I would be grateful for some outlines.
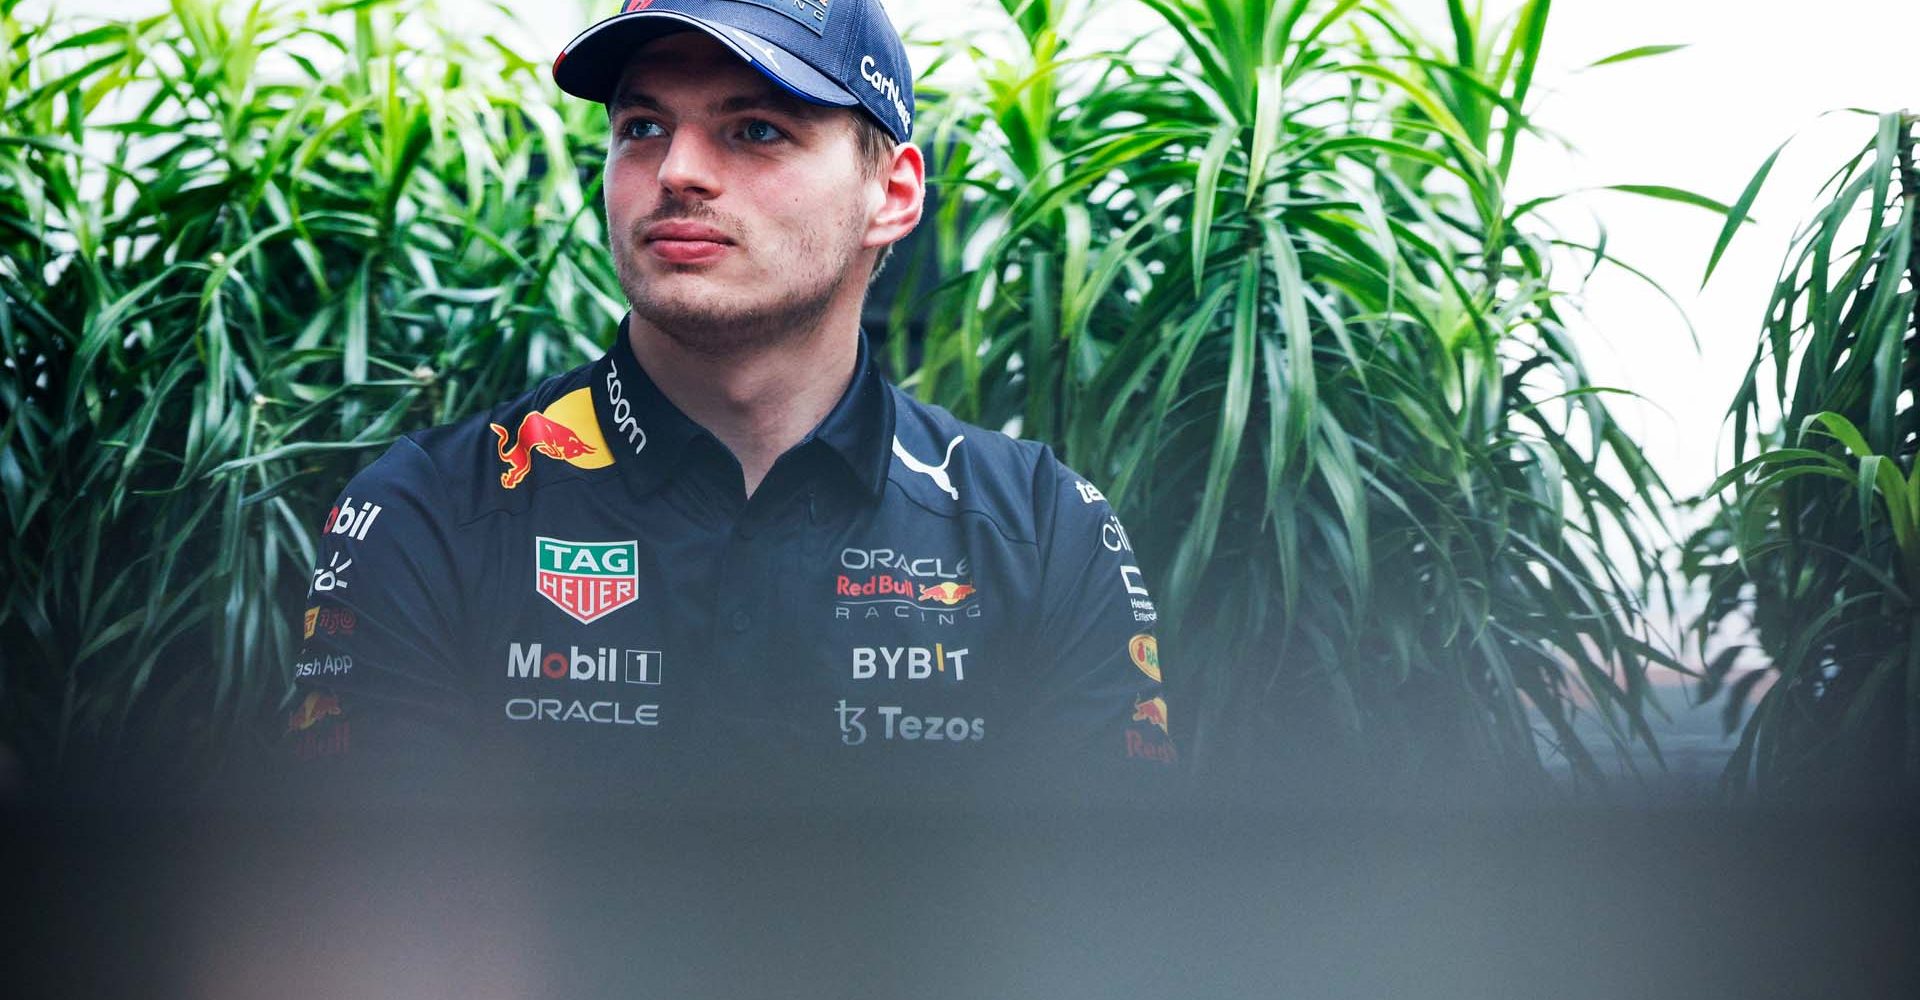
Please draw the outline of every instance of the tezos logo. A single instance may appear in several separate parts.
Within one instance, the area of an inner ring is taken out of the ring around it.
[[[1085,481],[1076,481],[1075,487],[1084,504],[1092,504],[1106,499],[1103,493],[1096,487]]]
[[[881,721],[881,739],[889,741],[952,742],[976,742],[984,739],[984,720],[980,718],[966,719],[961,717],[904,715],[902,706],[882,705],[873,709]],[[868,741],[869,728],[862,718],[867,710],[865,706],[851,706],[842,699],[835,708],[843,745],[858,746]]]
[[[902,679],[919,680],[927,679],[938,673],[944,676],[951,665],[953,681],[964,681],[965,660],[970,650],[964,648],[947,650],[940,643],[930,647],[855,647],[852,652],[852,680],[875,679],[883,674],[886,680]]]
[[[637,541],[603,542],[578,542],[539,536],[536,540],[536,591],[583,624],[591,623],[611,612],[634,602],[637,597]]]
[[[657,685],[662,681],[663,656],[659,651],[600,647],[584,653],[574,645],[565,654],[556,649],[545,653],[541,644],[512,642],[509,651],[507,671],[508,678],[527,679],[536,678],[603,681],[608,682],[623,681],[630,684]]]
[[[356,540],[364,540],[374,521],[384,508],[380,505],[366,502],[356,510],[352,497],[348,495],[341,505],[333,508],[328,516],[325,532],[335,534],[345,535]]]

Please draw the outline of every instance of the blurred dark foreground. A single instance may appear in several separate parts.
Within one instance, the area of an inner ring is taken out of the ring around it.
[[[1395,998],[1920,997],[1920,827],[1912,810],[1854,808],[1790,812],[1697,805],[1560,806],[1447,790],[1383,806],[1372,800],[1200,786],[1024,782],[1001,775],[996,784],[903,789],[849,777],[823,784],[742,781],[725,797],[684,788],[583,800],[544,787],[450,783],[363,800],[302,798],[286,789],[144,805],[43,799],[9,807],[3,821],[9,997],[509,997],[1050,998],[1181,997]]]

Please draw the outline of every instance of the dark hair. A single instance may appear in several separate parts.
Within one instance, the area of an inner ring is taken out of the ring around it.
[[[857,149],[863,172],[869,177],[873,176],[888,163],[896,144],[891,136],[871,115],[858,110],[852,111]]]
[[[885,169],[896,146],[892,137],[871,115],[859,110],[852,110],[857,157],[863,178],[872,179]],[[888,244],[880,249],[869,277],[869,283],[880,273],[893,251],[893,244]]]

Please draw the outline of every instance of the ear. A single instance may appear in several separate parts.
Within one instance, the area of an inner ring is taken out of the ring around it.
[[[902,143],[895,146],[888,163],[871,182],[874,201],[862,243],[862,248],[876,248],[897,242],[913,230],[921,218],[924,199],[924,161],[921,151],[911,143]]]

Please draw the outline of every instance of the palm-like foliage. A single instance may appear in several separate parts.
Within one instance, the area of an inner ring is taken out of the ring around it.
[[[977,86],[942,94],[932,145],[940,162],[939,257],[951,279],[937,289],[917,389],[974,419],[1060,444],[1069,463],[1098,479],[1130,522],[1179,634],[1175,656],[1200,749],[1271,756],[1295,733],[1340,734],[1402,765],[1429,753],[1539,774],[1536,725],[1588,776],[1599,770],[1571,726],[1576,703],[1594,709],[1617,744],[1650,737],[1643,719],[1644,664],[1661,658],[1636,611],[1640,584],[1657,577],[1645,516],[1664,489],[1610,415],[1561,322],[1571,282],[1554,269],[1566,250],[1534,215],[1541,203],[1511,204],[1504,185],[1529,119],[1525,111],[1548,10],[1539,0],[1496,22],[1455,1],[1448,44],[1429,44],[1390,3],[1355,0],[1144,0],[1173,34],[1171,56],[1152,56],[1164,35],[1112,51],[1077,51],[1065,41],[1082,7],[1062,2],[1003,0],[1019,30],[1018,56],[1006,61],[971,52]]]
[[[194,730],[250,718],[284,689],[291,625],[327,497],[396,433],[449,419],[581,358],[619,312],[592,196],[570,164],[594,160],[592,107],[563,122],[539,66],[494,41],[440,30],[447,21],[413,0],[346,3],[314,16],[256,5],[249,10],[178,0],[162,15],[75,32],[71,25],[20,23],[15,0],[0,0],[0,334],[4,343],[0,483],[9,528],[0,632],[0,731],[43,773],[76,748],[109,749],[119,739],[148,751],[220,745],[219,734]]]
[[[1695,629],[1704,655],[1710,641],[1722,640],[1703,684],[1709,698],[1726,686],[1725,717],[1730,732],[1764,683],[1724,779],[1729,789],[1795,797],[1920,791],[1920,546],[1920,469],[1915,465],[1920,379],[1920,171],[1915,171],[1915,117],[1880,115],[1874,139],[1842,166],[1821,193],[1829,199],[1796,238],[1767,308],[1762,338],[1733,406],[1735,465],[1707,490],[1707,498],[1724,497],[1715,519],[1690,540],[1686,570],[1710,583],[1709,602]],[[1750,643],[1765,655],[1765,667],[1741,671],[1735,668]],[[1773,162],[1769,157],[1741,200],[1751,203]]]
[[[1656,577],[1639,508],[1663,492],[1585,374],[1564,327],[1566,247],[1506,192],[1547,14],[1542,0],[1497,23],[1455,2],[1446,46],[1427,43],[1389,3],[1354,0],[1145,0],[1169,30],[1117,53],[1074,50],[1063,31],[1084,8],[1009,1],[1020,55],[1002,62],[972,53],[978,87],[924,95],[943,199],[933,227],[936,271],[894,317],[918,310],[928,332],[911,382],[964,415],[1047,440],[1104,485],[1128,517],[1179,630],[1187,732],[1196,748],[1273,756],[1335,732],[1403,761],[1432,746],[1537,774],[1536,727],[1588,774],[1598,769],[1571,729],[1576,704],[1596,711],[1618,743],[1644,735],[1642,667],[1655,653],[1635,615],[1637,583]],[[428,0],[361,0],[306,15],[178,0],[165,16],[78,33],[18,21],[15,0],[0,0],[0,400],[0,488],[11,529],[0,628],[0,732],[43,773],[86,748],[210,747],[280,693],[313,532],[335,488],[397,432],[450,419],[585,356],[619,311],[591,181],[601,127],[590,105],[556,107],[542,69],[497,41],[444,30]],[[887,347],[904,372],[914,345],[897,335]]]

